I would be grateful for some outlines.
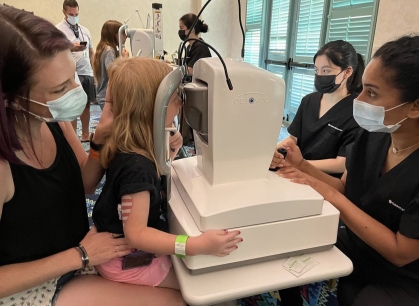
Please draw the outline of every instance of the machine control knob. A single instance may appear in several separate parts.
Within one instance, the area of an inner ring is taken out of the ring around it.
[[[277,152],[283,155],[284,159],[285,159],[287,154],[287,150],[284,148],[279,148],[278,147]],[[274,167],[276,168],[269,168],[269,171],[271,171],[275,172],[279,170],[280,168],[278,167]]]

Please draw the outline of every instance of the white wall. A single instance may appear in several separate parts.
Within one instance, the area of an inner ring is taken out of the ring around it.
[[[195,12],[200,9],[196,4],[196,0],[155,0],[151,1],[141,0],[77,0],[80,7],[80,24],[88,28],[92,35],[94,45],[96,45],[100,39],[100,31],[105,21],[112,19],[122,22],[132,14],[138,8],[144,24],[146,26],[147,14],[152,14],[152,3],[161,3],[163,6],[163,21],[164,49],[170,54],[177,50],[180,40],[178,36],[178,21],[181,16],[190,12]],[[62,8],[63,0],[3,0],[4,3],[18,8],[22,8],[29,11],[33,11],[35,15],[45,18],[55,24],[61,21],[63,17]],[[138,16],[133,16],[129,22],[129,26],[143,28]]]
[[[163,4],[164,24],[164,48],[170,54],[177,50],[180,41],[177,34],[178,28],[178,19],[184,14],[191,12],[197,14],[207,0],[155,0],[151,1],[141,0],[78,0],[80,7],[80,22],[90,30],[95,44],[99,41],[101,27],[106,20],[113,19],[123,22],[135,9],[139,9],[144,23],[146,22],[147,13],[151,13],[151,2],[158,2]],[[209,32],[202,35],[203,39],[212,45],[225,57],[240,58],[242,38],[238,21],[238,5],[236,0],[212,0],[203,13],[202,17],[209,26]],[[379,8],[373,46],[374,51],[385,42],[405,34],[415,32],[419,33],[419,9],[418,0],[380,0]],[[6,4],[32,11],[37,15],[46,18],[56,25],[62,18],[62,0],[3,0]],[[142,27],[138,17],[133,17],[130,23],[131,27]],[[247,0],[241,0],[242,6],[242,19],[245,24],[246,6]]]
[[[373,46],[373,51],[377,49],[386,42],[407,34],[414,33],[419,34],[419,0],[380,0],[378,15]]]
[[[146,24],[146,18],[148,13],[152,13],[151,3],[155,2],[163,4],[163,22],[164,48],[170,55],[178,48],[180,41],[177,33],[178,29],[178,21],[181,16],[191,12],[197,14],[202,7],[206,2],[206,0],[154,0],[150,1],[142,0],[77,0],[80,7],[80,24],[87,27],[92,35],[94,45],[96,45],[100,39],[100,34],[101,28],[104,22],[111,19],[122,22],[132,14],[138,8],[144,24]],[[203,39],[216,48],[219,53],[224,57],[240,58],[242,39],[238,18],[238,5],[237,0],[212,0],[203,13],[201,17],[209,27],[209,32],[202,35]],[[55,24],[61,21],[63,17],[62,8],[63,0],[3,0],[6,4],[33,12],[38,16],[45,18]],[[129,26],[143,28],[138,16],[133,16],[129,22]],[[245,25],[246,5],[247,0],[241,0],[242,6],[242,20]]]
[[[202,38],[216,48],[219,53],[224,57],[228,57],[238,59],[240,56],[242,41],[242,36],[239,23],[238,14],[238,4],[237,0],[212,0],[201,16],[205,23],[207,23],[209,27],[209,32],[202,35]],[[242,8],[242,15],[243,27],[245,26],[246,4],[247,1],[241,0]],[[205,4],[206,0],[202,0],[202,6]]]

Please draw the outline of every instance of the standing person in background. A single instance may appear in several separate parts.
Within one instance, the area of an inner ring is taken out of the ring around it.
[[[194,14],[190,13],[182,16],[179,21],[179,29],[178,33],[181,40],[185,40],[188,33],[190,33],[188,38],[192,38],[199,39],[199,41],[194,40],[188,41],[189,44],[186,51],[186,65],[187,65],[189,74],[192,75],[195,62],[202,58],[211,57],[210,51],[208,47],[200,42],[204,40],[200,37],[200,33],[204,33],[208,32],[208,25],[203,22],[202,20],[198,20],[194,28],[192,30],[192,26],[197,16]],[[188,125],[185,120],[183,116],[181,116],[180,121],[181,122],[180,126],[184,144],[193,144],[193,130]]]
[[[76,0],[64,0],[63,7],[64,18],[56,27],[65,34],[68,39],[73,43],[73,47],[71,51],[76,62],[76,70],[82,86],[87,96],[86,107],[80,117],[82,128],[81,142],[89,142],[90,103],[96,101],[95,87],[92,66],[94,55],[93,45],[91,35],[88,29],[82,26],[78,23],[79,17],[79,6]],[[77,120],[73,120],[72,125],[75,131],[77,127]]]
[[[293,121],[288,129],[290,136],[285,140],[279,143],[277,147],[281,147],[283,142],[291,141],[299,146],[304,158],[317,168],[322,171],[336,177],[340,177],[345,168],[346,146],[354,141],[356,133],[360,130],[352,114],[353,101],[362,90],[362,76],[365,66],[361,55],[357,53],[351,44],[342,40],[326,43],[315,55],[313,59],[315,72],[314,84],[317,91],[304,97]],[[275,150],[271,168],[277,168],[282,156]]]
[[[113,20],[109,20],[104,23],[101,32],[101,39],[96,48],[96,52],[94,56],[93,67],[94,75],[97,82],[96,93],[96,100],[102,110],[105,102],[106,91],[109,79],[107,70],[109,66],[119,55],[117,48],[119,41],[118,32],[123,23]],[[121,52],[123,57],[129,57],[129,52],[124,48]],[[122,44],[124,44],[127,37],[124,31],[123,33],[122,38]]]
[[[179,36],[181,40],[185,40],[186,36],[190,32],[189,38],[194,38],[203,41],[199,34],[208,32],[208,25],[203,22],[202,20],[198,20],[194,28],[192,30],[191,28],[197,16],[194,14],[190,13],[182,16],[179,21]],[[199,41],[192,40],[187,42],[189,43],[186,54],[187,55],[186,62],[190,74],[193,74],[193,67],[196,61],[202,58],[211,57],[210,49]]]

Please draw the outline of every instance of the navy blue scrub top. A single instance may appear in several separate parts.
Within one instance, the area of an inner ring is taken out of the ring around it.
[[[297,138],[297,143],[302,153],[303,158],[307,160],[318,160],[335,158],[338,156],[346,156],[345,150],[346,146],[354,141],[356,135],[360,128],[353,117],[353,101],[358,95],[354,93],[349,95],[337,103],[320,118],[319,117],[321,99],[323,94],[316,92],[308,95],[303,98],[296,115],[288,130],[291,135]]]
[[[419,149],[417,149],[401,162],[389,171],[383,174],[382,172],[391,142],[390,134],[382,133],[371,133],[362,129],[357,136],[355,142],[347,148],[347,158],[346,162],[347,176],[345,190],[346,197],[366,213],[390,229],[394,233],[400,232],[404,236],[414,239],[419,239]],[[398,278],[408,279],[419,288],[419,259],[402,267],[398,267],[392,264],[365,243],[347,228],[348,235],[360,257],[363,258],[367,275],[371,274],[397,282]]]

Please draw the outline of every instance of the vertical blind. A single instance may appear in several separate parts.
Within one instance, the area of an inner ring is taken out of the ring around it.
[[[246,24],[245,45],[245,56],[244,60],[255,66],[259,66],[260,58],[261,37],[262,33],[262,26],[263,0],[247,0]]]
[[[346,40],[352,44],[358,53],[362,54],[366,60],[369,58],[371,48],[373,31],[371,26],[373,22],[374,0],[332,0],[330,19],[328,23],[327,36],[327,41],[332,41],[340,39]]]
[[[287,58],[287,53],[286,55],[287,47],[288,25],[290,5],[290,0],[273,0],[272,7],[270,30],[269,46],[268,53],[268,59],[276,61],[285,61]]]
[[[357,52],[362,54],[367,61],[370,55],[375,25],[374,15],[378,0],[247,0],[247,7],[245,57],[245,61],[257,66],[261,65],[267,60],[282,62],[287,61],[290,56],[294,62],[307,63],[312,63],[313,56],[322,45],[330,41],[341,39],[348,41],[354,46]],[[314,70],[309,68],[295,67],[288,71],[283,64],[270,63],[265,66],[268,70],[285,79],[287,84],[286,101],[286,112],[295,114],[303,96],[314,91]],[[264,21],[270,21],[269,25],[262,27]],[[262,54],[261,49],[267,50],[266,54]],[[266,35],[263,31],[269,31]]]
[[[321,44],[320,40],[323,21],[325,0],[301,0],[298,12],[298,21],[294,57],[294,62],[312,63],[313,57],[318,50]],[[314,76],[313,69],[293,68],[290,79],[291,84],[287,87],[291,89],[287,93],[288,103],[289,107],[288,112],[292,114],[296,113],[303,97],[308,94],[314,91]]]
[[[298,16],[298,21],[295,56],[294,61],[301,62],[307,62],[312,63],[312,58],[319,48],[323,17],[324,7],[325,0],[301,0]]]

